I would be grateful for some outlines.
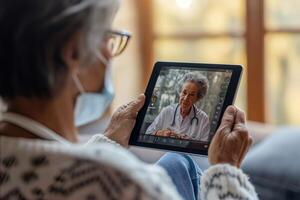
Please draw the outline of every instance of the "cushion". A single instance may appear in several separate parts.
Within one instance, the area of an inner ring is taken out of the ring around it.
[[[270,199],[275,200],[279,199],[282,200],[287,199],[291,200],[296,199],[300,199],[300,128],[296,127],[281,127],[269,137],[264,140],[260,143],[253,147],[246,157],[244,162],[242,168],[250,177],[250,181],[254,184],[257,192],[258,192],[260,199]]]

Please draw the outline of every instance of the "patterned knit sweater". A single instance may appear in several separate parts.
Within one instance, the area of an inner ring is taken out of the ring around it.
[[[66,200],[70,199],[91,200],[101,199],[105,200],[122,199],[126,200],[137,199],[149,200],[147,199],[171,200],[182,199],[166,172],[161,167],[154,165],[145,163],[139,160],[127,150],[123,148],[103,135],[95,135],[86,145],[78,144],[63,145],[59,143],[51,141],[25,139],[0,136],[0,200],[25,199],[41,199]],[[246,199],[253,200],[257,199],[255,190],[241,170],[228,165],[217,165],[210,168],[203,174],[201,182],[201,190],[200,194],[202,200],[233,199]]]

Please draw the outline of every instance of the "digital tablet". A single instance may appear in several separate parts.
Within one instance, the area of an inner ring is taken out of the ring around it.
[[[226,107],[233,104],[240,79],[242,71],[242,65],[213,64],[195,63],[163,62],[157,62],[154,67],[151,77],[145,92],[146,99],[143,107],[138,114],[135,126],[132,132],[129,143],[130,145],[190,153],[196,154],[207,155],[210,143],[220,123]]]

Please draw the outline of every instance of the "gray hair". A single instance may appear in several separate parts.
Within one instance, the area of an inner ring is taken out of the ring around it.
[[[209,87],[209,83],[207,78],[203,75],[198,73],[188,73],[183,76],[183,77],[179,82],[177,89],[178,94],[180,94],[183,86],[186,82],[189,82],[196,83],[197,87],[198,85],[198,90],[197,97],[201,99],[206,95]]]
[[[78,55],[82,65],[88,65],[95,62],[100,52],[100,46],[106,33],[110,28],[112,21],[119,6],[119,0],[19,0],[0,0],[0,61],[1,65],[0,72],[0,96],[4,99],[11,99],[18,96],[29,97],[47,97],[52,96],[53,90],[61,85],[64,80],[63,76],[68,69],[63,59],[62,54],[65,45],[75,33],[78,33],[79,40],[77,45]]]

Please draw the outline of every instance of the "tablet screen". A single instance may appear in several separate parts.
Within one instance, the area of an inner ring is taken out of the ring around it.
[[[137,138],[138,142],[171,146],[184,148],[207,149],[209,143],[217,129],[225,99],[232,75],[233,70],[229,69],[201,68],[189,68],[187,67],[169,66],[167,67],[162,67],[160,71],[152,93],[150,101]]]

